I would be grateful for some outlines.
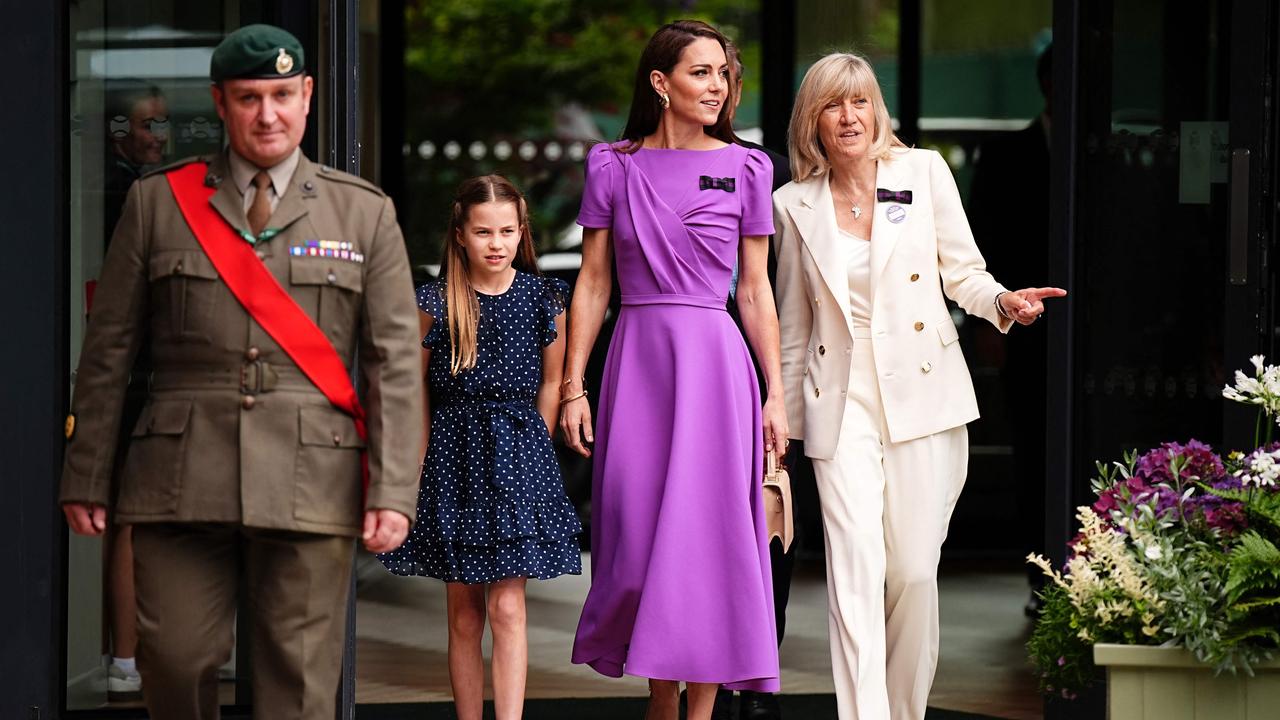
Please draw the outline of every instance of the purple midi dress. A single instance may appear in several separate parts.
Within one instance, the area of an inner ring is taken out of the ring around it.
[[[761,493],[762,447],[761,400],[751,356],[725,305],[742,236],[772,235],[771,165],[765,153],[735,145],[709,151],[642,149],[628,155],[599,143],[586,158],[586,186],[578,221],[585,228],[610,228],[622,305],[608,353],[596,418],[593,476],[591,586],[577,631],[572,659],[606,675],[717,683],[736,689],[776,692],[779,674],[769,557]]]

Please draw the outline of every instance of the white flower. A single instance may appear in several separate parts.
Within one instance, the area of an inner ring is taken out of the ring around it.
[[[1254,453],[1247,458],[1243,468],[1237,471],[1235,475],[1240,478],[1244,485],[1254,485],[1260,487],[1270,487],[1275,486],[1280,478],[1280,450],[1270,453],[1260,450]]]
[[[1264,372],[1264,368],[1265,356],[1260,354],[1252,356],[1251,355],[1250,362],[1254,365],[1256,374],[1260,374]]]
[[[1145,548],[1144,553],[1145,557],[1149,560],[1156,561],[1160,560],[1164,556],[1159,545],[1150,545]]]

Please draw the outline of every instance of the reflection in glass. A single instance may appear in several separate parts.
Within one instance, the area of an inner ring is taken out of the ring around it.
[[[220,150],[223,132],[208,93],[209,54],[228,28],[239,26],[241,10],[256,3],[117,2],[109,0],[83,0],[69,5],[69,105],[72,116],[70,146],[70,366],[78,363],[82,338],[104,256],[130,186],[146,172],[183,157]],[[71,535],[68,549],[67,708],[73,710],[112,706],[140,706],[139,684],[126,665],[113,664],[110,659],[134,656],[131,535],[126,528],[112,527],[103,541]],[[127,438],[145,398],[145,348],[135,368],[121,421],[122,436]],[[117,450],[117,462],[123,462],[124,450]]]

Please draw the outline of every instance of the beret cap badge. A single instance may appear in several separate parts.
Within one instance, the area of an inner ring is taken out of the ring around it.
[[[280,47],[278,53],[275,63],[275,68],[279,74],[284,75],[292,71],[294,64],[293,58],[290,56],[285,48]]]

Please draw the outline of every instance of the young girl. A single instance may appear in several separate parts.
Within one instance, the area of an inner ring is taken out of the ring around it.
[[[402,548],[379,557],[393,574],[431,576],[447,582],[450,678],[459,720],[481,719],[484,676],[481,642],[486,616],[493,634],[492,674],[497,719],[508,720],[521,717],[527,666],[525,579],[545,579],[582,572],[576,536],[582,528],[566,496],[548,430],[558,417],[564,348],[563,325],[569,287],[563,281],[538,275],[524,197],[505,177],[490,175],[463,181],[457,192],[446,236],[443,277],[421,287],[418,292],[426,374],[426,422],[428,439],[416,525]]]

